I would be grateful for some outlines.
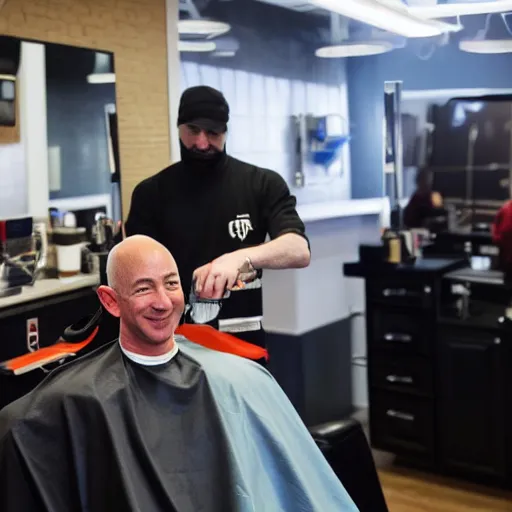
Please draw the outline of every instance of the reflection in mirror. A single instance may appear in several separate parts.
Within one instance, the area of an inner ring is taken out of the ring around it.
[[[402,103],[404,114],[414,121],[404,128],[404,141],[409,150],[404,152],[404,169],[407,194],[412,195],[415,186],[414,179],[419,170],[427,169],[432,175],[432,189],[442,196],[445,207],[453,217],[452,222],[457,229],[488,230],[499,209],[511,197],[512,149],[511,135],[512,117],[512,95],[488,89],[487,94],[475,96],[472,90],[463,90],[441,91],[435,95],[415,91],[410,94],[406,92]]]
[[[121,221],[120,164],[116,104],[114,57],[111,53],[62,45],[27,41],[0,35],[0,194],[0,297],[19,295],[41,281],[58,283],[67,278],[97,280],[99,273],[99,255],[106,253],[113,244],[116,225]],[[61,289],[56,284],[55,294]]]

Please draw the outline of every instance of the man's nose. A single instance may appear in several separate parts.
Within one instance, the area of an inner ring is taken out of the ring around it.
[[[173,305],[172,301],[167,291],[164,289],[162,290],[158,290],[155,295],[154,300],[152,305],[154,309],[165,310],[172,309]]]
[[[203,131],[202,131],[197,135],[196,142],[196,147],[201,150],[206,150],[209,146],[209,142],[207,134]]]

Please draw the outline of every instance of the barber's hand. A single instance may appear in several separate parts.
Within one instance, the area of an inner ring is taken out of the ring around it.
[[[199,268],[194,271],[193,277],[196,283],[196,292],[201,298],[219,299],[223,296],[226,290],[231,290],[237,282],[239,271],[245,261],[245,256],[237,252],[234,252],[226,254]]]

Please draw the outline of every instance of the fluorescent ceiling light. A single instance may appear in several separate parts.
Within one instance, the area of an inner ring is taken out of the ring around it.
[[[236,55],[236,51],[232,50],[217,50],[211,55],[214,57],[233,57]]]
[[[16,81],[16,76],[11,74],[0,74],[0,80]]]
[[[230,30],[231,26],[226,23],[212,20],[200,19],[189,19],[187,20],[182,20],[178,21],[178,31],[180,35],[199,35],[215,37],[224,34]]]
[[[308,0],[313,5],[337,13],[350,18],[396,34],[411,38],[416,38],[437,36],[447,32],[457,32],[463,28],[459,25],[449,24],[431,20],[422,19],[412,15],[408,11],[405,7],[385,5],[375,0]]]
[[[375,55],[385,53],[391,51],[394,47],[392,43],[388,42],[368,41],[369,42],[346,43],[323,47],[316,50],[315,55],[321,58],[340,58]]]
[[[473,15],[508,12],[512,10],[512,0],[496,0],[492,2],[488,1],[468,2],[441,4],[430,6],[415,6],[407,8],[410,14],[421,18],[429,18],[433,19],[438,18],[451,17],[467,15]]]
[[[484,54],[493,54],[512,53],[512,39],[506,39],[504,40],[463,40],[459,42],[459,49],[466,52]]]
[[[87,82],[93,84],[99,84],[114,83],[116,82],[115,73],[92,73],[94,74],[89,74],[87,77]]]
[[[215,42],[209,41],[178,41],[178,50],[181,52],[211,52],[216,50],[216,46]]]

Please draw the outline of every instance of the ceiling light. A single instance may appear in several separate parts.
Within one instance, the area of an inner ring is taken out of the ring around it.
[[[215,51],[216,47],[215,42],[209,41],[178,41],[178,50],[181,52],[210,52]]]
[[[98,84],[115,83],[116,79],[114,71],[113,57],[112,54],[101,52],[95,52],[94,59],[94,67],[91,74],[88,74],[86,78],[88,83],[93,84]]]
[[[388,42],[370,42],[344,43],[339,45],[335,45],[323,47],[316,50],[315,55],[321,58],[340,58],[375,55],[385,53],[391,51],[394,47],[392,43]]]
[[[212,57],[233,57],[236,55],[236,51],[230,50],[222,50],[218,51],[218,50],[212,53]]]
[[[215,37],[224,34],[230,30],[231,26],[226,23],[212,20],[200,19],[189,19],[187,20],[182,20],[178,21],[178,33],[181,35],[201,35]]]
[[[115,73],[95,73],[87,75],[87,82],[91,84],[99,84],[114,83],[116,82]]]
[[[459,42],[459,49],[465,52],[483,54],[493,54],[512,53],[512,39],[506,39],[504,40],[463,40]]]
[[[500,13],[512,10],[512,0],[496,0],[491,2],[487,1],[449,3],[439,4],[431,6],[414,6],[408,8],[408,12],[420,18],[440,18],[470,15],[475,15],[495,13]]]
[[[463,28],[459,25],[444,23],[432,20],[427,20],[416,17],[410,14],[406,8],[387,5],[381,3],[374,0],[309,0],[310,3],[324,9],[335,12],[350,18],[396,34],[411,38],[430,37],[440,35],[446,32],[457,32]]]

